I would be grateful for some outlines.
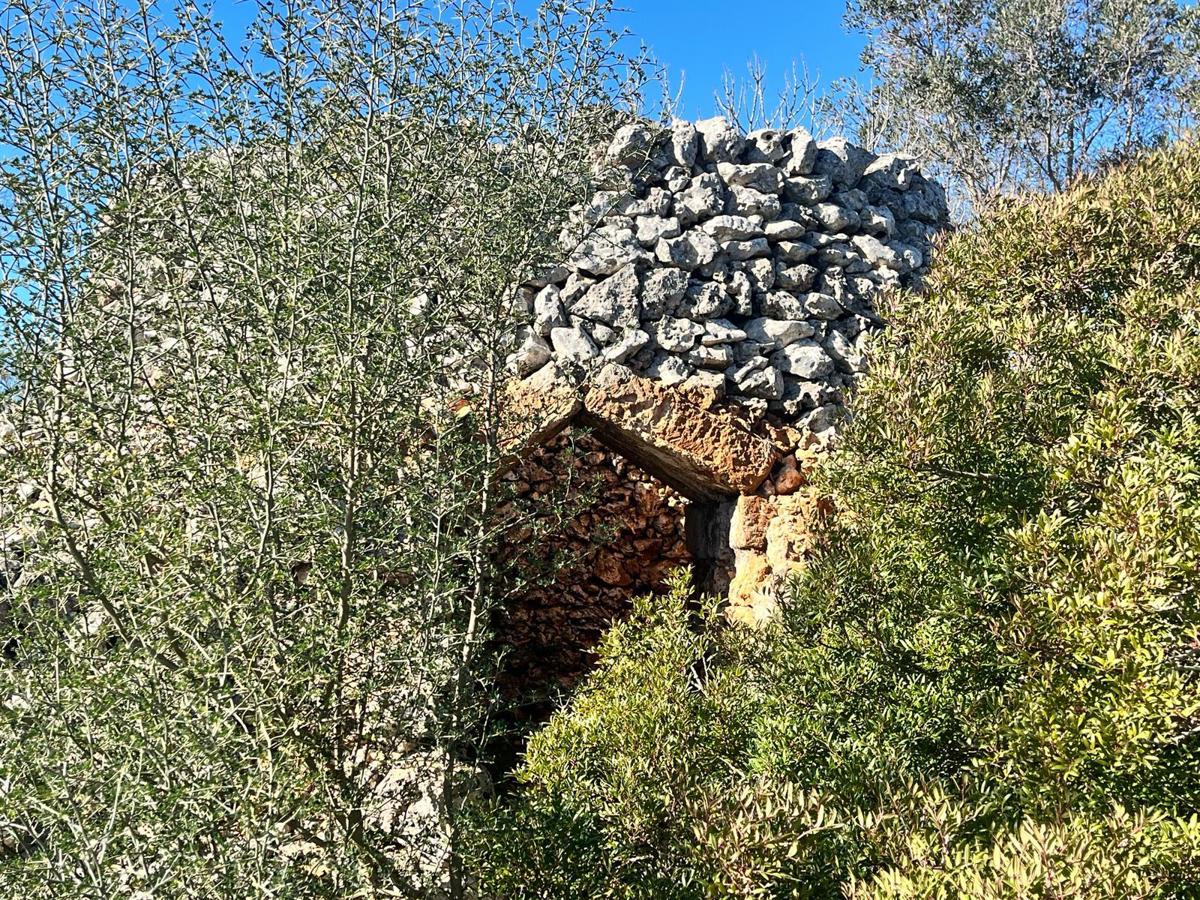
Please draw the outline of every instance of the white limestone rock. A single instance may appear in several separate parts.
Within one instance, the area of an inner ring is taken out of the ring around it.
[[[743,374],[741,378],[735,378],[734,382],[738,392],[748,397],[766,400],[778,400],[783,396],[784,386],[784,380],[782,372],[773,366],[768,366]]]
[[[795,241],[803,238],[808,229],[803,223],[793,220],[785,219],[768,223],[765,227],[765,236],[772,242]]]
[[[777,163],[788,154],[788,133],[776,129],[764,128],[751,132],[747,137],[747,146],[744,153],[744,157],[748,163]]]
[[[629,124],[618,129],[605,154],[606,159],[610,164],[628,166],[638,165],[646,160],[655,141],[655,134],[649,127],[639,124]]]
[[[826,378],[835,372],[835,364],[821,346],[810,340],[801,340],[771,354],[770,363],[780,372],[794,376],[802,380],[814,381]]]
[[[732,261],[743,261],[761,257],[769,257],[771,252],[770,245],[765,237],[760,237],[749,240],[727,241],[721,244],[721,252]]]
[[[856,186],[866,170],[876,159],[875,155],[864,149],[856,146],[843,137],[837,137],[819,142],[813,169],[814,174],[829,176],[836,186],[846,188],[852,188]]]
[[[764,227],[762,218],[757,216],[750,217],[746,216],[720,215],[705,222],[701,228],[719,242],[734,240],[741,240],[758,237],[764,235]]]
[[[710,173],[704,173],[693,178],[684,191],[675,197],[675,211],[682,225],[686,227],[724,212],[727,202],[727,188],[717,175]]]
[[[520,328],[517,333],[518,341],[518,350],[507,359],[509,370],[519,378],[525,378],[544,366],[552,359],[552,350],[543,337],[530,328]]]
[[[919,166],[913,157],[902,154],[887,154],[878,158],[865,168],[863,177],[887,188],[903,192],[909,189],[919,172]]]
[[[832,296],[822,293],[814,292],[806,295],[803,304],[804,312],[814,318],[825,320],[832,320],[844,315],[845,311],[839,302]]]
[[[728,188],[727,199],[724,209],[728,214],[748,217],[759,216],[766,220],[775,220],[781,215],[782,205],[777,195],[762,192],[746,186],[735,185]]]
[[[644,247],[654,248],[660,240],[678,237],[683,232],[678,217],[664,218],[657,216],[640,216],[635,221],[637,241]]]
[[[677,356],[665,353],[656,354],[646,371],[648,377],[659,380],[666,386],[671,386],[682,383],[695,374],[695,369]]]
[[[595,284],[580,298],[569,306],[570,314],[613,326],[636,328],[640,318],[640,286],[638,274],[634,265],[629,264],[612,276]]]
[[[777,319],[760,317],[748,321],[744,327],[746,338],[759,344],[765,349],[781,349],[799,340],[811,337],[814,333],[814,327],[806,321],[793,319]]]
[[[675,266],[687,270],[692,270],[713,261],[719,252],[719,246],[715,240],[703,231],[691,230],[677,238],[664,239],[659,242],[656,249],[657,259],[662,263]]]
[[[817,143],[809,131],[801,126],[792,130],[789,134],[789,151],[782,164],[784,171],[790,176],[805,176],[811,174],[816,159],[817,149]]]
[[[776,287],[785,290],[799,292],[807,291],[816,280],[818,272],[816,268],[810,265],[802,264],[794,264],[790,265],[785,261],[781,260],[776,262],[776,274],[775,283]]]
[[[782,190],[784,181],[783,173],[771,163],[753,163],[740,165],[732,163],[718,163],[718,174],[728,185],[747,187],[763,193],[777,194]]]
[[[644,327],[650,338],[650,342],[653,347],[675,353],[685,353],[690,351],[696,344],[701,335],[705,333],[705,327],[687,318],[668,317],[657,322],[647,323]]]
[[[571,254],[567,263],[569,267],[599,276],[611,275],[629,263],[641,260],[648,260],[649,256],[639,243],[633,230],[629,227],[606,223],[593,230],[582,239]]]
[[[715,117],[694,123],[699,136],[699,158],[709,163],[736,162],[746,145],[746,139],[736,127],[723,117]]]
[[[705,334],[701,336],[701,343],[707,346],[713,346],[718,344],[733,343],[744,341],[747,337],[747,332],[725,319],[715,318],[705,322]]]
[[[548,337],[552,329],[568,325],[568,318],[561,299],[562,290],[557,285],[549,285],[537,293],[534,299],[534,327],[536,332],[543,337]]]
[[[783,193],[789,201],[800,204],[812,205],[826,200],[833,193],[833,183],[831,178],[826,175],[807,177],[793,177],[786,180],[784,184]]]
[[[861,220],[855,211],[838,205],[834,203],[824,202],[813,205],[813,213],[822,227],[829,233],[841,233],[858,228]]]
[[[604,349],[602,356],[606,362],[623,363],[647,346],[650,342],[650,336],[646,331],[639,329],[632,329],[624,332],[609,346]]]
[[[600,352],[593,341],[580,324],[576,323],[571,326],[556,328],[551,331],[550,339],[555,355],[561,358],[578,363],[587,363],[597,358]]]
[[[712,318],[718,318],[726,314],[732,304],[731,298],[720,285],[712,282],[700,282],[692,281],[676,308],[676,314],[698,322],[703,322]]]
[[[786,291],[778,290],[757,296],[757,302],[758,310],[763,317],[788,320],[803,320],[807,315],[804,301],[795,295]]]
[[[647,321],[659,320],[669,311],[674,309],[686,292],[689,281],[687,273],[677,268],[660,268],[647,273],[643,280],[642,289],[642,320]]]

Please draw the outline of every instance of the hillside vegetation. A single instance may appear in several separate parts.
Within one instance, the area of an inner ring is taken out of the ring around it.
[[[1200,201],[1200,156],[1194,143],[1169,148],[1060,195],[1009,206],[946,243],[924,293],[896,296],[886,314],[892,326],[874,349],[873,373],[854,402],[855,425],[821,478],[836,503],[823,554],[793,586],[781,620],[766,634],[697,625],[679,590],[671,603],[646,604],[607,637],[601,669],[530,746],[517,798],[478,818],[475,863],[497,895],[533,897],[853,897],[866,898],[1189,897],[1200,892]]]

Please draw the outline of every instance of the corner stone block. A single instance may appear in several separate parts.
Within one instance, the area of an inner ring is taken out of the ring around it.
[[[738,497],[732,520],[729,541],[731,547],[736,550],[746,550],[765,551],[767,544],[767,529],[776,512],[772,499],[757,495],[746,495]]]

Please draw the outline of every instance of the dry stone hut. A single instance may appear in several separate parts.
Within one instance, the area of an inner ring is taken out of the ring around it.
[[[603,156],[601,189],[562,234],[563,260],[519,288],[526,320],[509,363],[520,408],[537,412],[517,441],[534,452],[508,475],[523,490],[543,490],[563,469],[545,445],[569,428],[579,434],[580,453],[630,501],[606,502],[604,518],[622,520],[624,537],[582,554],[584,562],[517,612],[524,620],[556,623],[541,635],[517,635],[518,653],[536,659],[581,641],[553,600],[587,607],[587,596],[604,596],[604,609],[654,586],[662,559],[692,559],[703,589],[729,592],[732,616],[754,622],[771,613],[776,585],[808,552],[808,524],[821,502],[805,488],[813,456],[831,445],[846,419],[846,397],[867,368],[866,344],[882,324],[875,303],[883,291],[917,287],[948,214],[944,191],[904,155],[877,156],[841,138],[817,142],[805,129],[741,132],[722,118],[662,127],[638,123],[621,128]],[[652,502],[633,485],[660,484]],[[653,535],[651,560],[636,535]],[[583,640],[599,636],[594,622]]]

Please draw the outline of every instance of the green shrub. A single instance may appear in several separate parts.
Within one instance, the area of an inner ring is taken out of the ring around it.
[[[577,896],[1196,897],[1200,889],[1200,163],[1195,144],[1163,150],[1061,196],[1010,207],[946,242],[923,294],[894,297],[886,314],[892,325],[874,348],[873,373],[854,400],[855,423],[820,477],[836,502],[822,554],[794,585],[780,621],[765,635],[690,628],[682,595],[614,630],[592,682],[530,745],[521,796],[487,832],[493,837],[520,820],[525,845],[537,844],[543,866],[558,842],[586,835],[596,874]],[[540,897],[544,875],[530,869],[500,893]],[[478,863],[485,882],[498,870],[493,856]]]

